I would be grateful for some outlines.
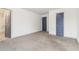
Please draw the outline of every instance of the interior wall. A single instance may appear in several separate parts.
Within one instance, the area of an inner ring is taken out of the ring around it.
[[[56,35],[56,13],[64,12],[64,37],[77,38],[77,15],[76,17],[77,14],[76,9],[72,8],[65,8],[67,9],[62,9],[50,10],[49,13],[49,34]]]
[[[4,15],[3,11],[0,10],[0,32],[5,32],[5,22]]]
[[[79,8],[77,8],[77,39],[79,43]]]
[[[47,13],[42,15],[41,16],[41,32],[42,30],[42,17],[47,17],[47,32],[49,32],[49,13]]]
[[[5,11],[2,9],[0,9],[0,41],[4,40],[5,36]]]
[[[18,8],[14,8],[12,9],[11,7],[11,36],[12,38],[24,35],[29,34],[35,32],[37,32],[41,30],[40,27],[40,18],[41,16],[40,15],[27,10]]]

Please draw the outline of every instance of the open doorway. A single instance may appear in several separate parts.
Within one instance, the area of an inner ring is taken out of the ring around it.
[[[46,32],[47,30],[47,17],[42,17],[42,31]]]
[[[11,21],[10,10],[6,9],[0,9],[0,41],[7,39],[5,38],[10,38],[11,36]]]

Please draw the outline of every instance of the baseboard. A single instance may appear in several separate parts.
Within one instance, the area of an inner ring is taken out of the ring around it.
[[[64,36],[63,38],[75,39],[77,40],[77,38],[68,37]],[[48,35],[55,36],[57,35],[50,34]],[[58,36],[56,37],[60,37],[62,36]]]
[[[14,39],[20,37],[27,35],[28,35],[39,32],[41,31],[34,31],[36,32],[31,32],[31,33],[18,36],[14,37],[11,37],[11,39]]]

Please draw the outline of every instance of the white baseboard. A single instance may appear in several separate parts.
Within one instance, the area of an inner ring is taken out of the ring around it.
[[[41,32],[38,30],[36,31],[35,31],[25,34],[23,34],[16,36],[11,37],[11,39],[13,39],[19,37],[26,35],[33,34],[31,33]]]

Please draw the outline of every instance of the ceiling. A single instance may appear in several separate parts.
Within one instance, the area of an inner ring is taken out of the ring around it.
[[[49,8],[24,8],[26,9],[39,14],[45,14],[49,12]]]

